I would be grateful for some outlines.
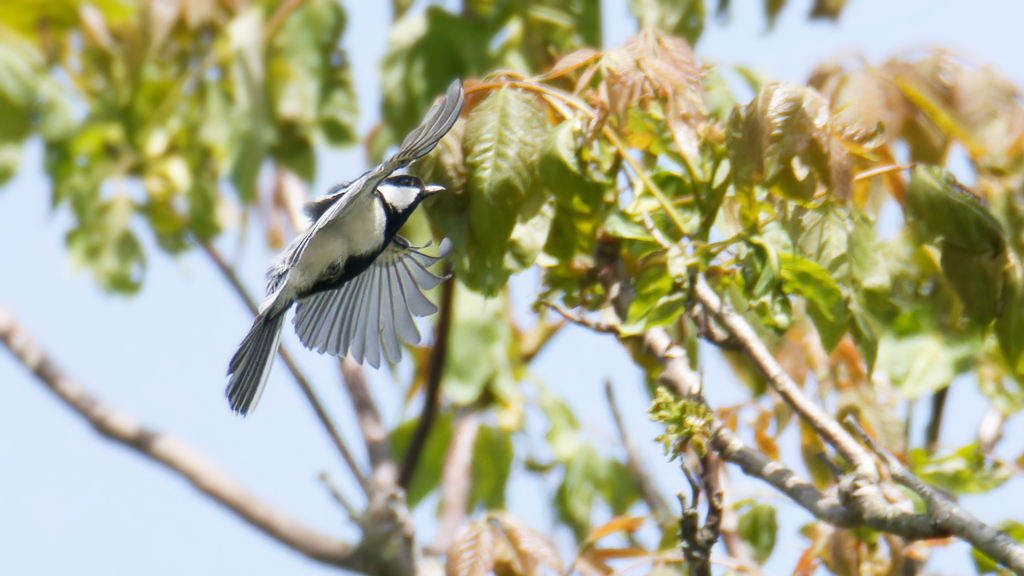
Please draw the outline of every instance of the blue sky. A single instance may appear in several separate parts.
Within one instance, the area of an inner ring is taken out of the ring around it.
[[[148,244],[150,259],[144,290],[130,300],[102,294],[87,273],[71,271],[63,244],[68,215],[49,211],[49,185],[42,175],[40,146],[29,144],[20,174],[0,191],[0,304],[12,310],[59,363],[101,398],[153,428],[175,434],[208,455],[257,494],[317,529],[349,539],[358,537],[316,478],[324,470],[352,494],[353,485],[297,388],[278,363],[256,415],[244,420],[230,414],[223,396],[225,365],[251,322],[249,313],[200,253],[169,259]],[[0,355],[0,574],[131,574],[334,574],[265,537],[158,466],[97,436],[4,352]],[[842,49],[857,49],[875,63],[906,49],[944,45],[991,64],[1019,86],[1024,86],[1020,22],[1024,21],[1024,4],[988,0],[979,2],[850,0],[839,24],[805,21],[811,0],[790,1],[771,33],[766,33],[760,1],[733,0],[731,22],[711,23],[695,52],[705,61],[749,66],[780,80],[803,82],[816,63]],[[587,430],[600,438],[614,438],[600,386],[611,378],[632,427],[667,494],[685,486],[676,467],[663,462],[658,444],[646,442],[658,432],[644,417],[639,375],[615,340],[572,329],[564,331],[536,361],[536,375],[575,407]],[[360,133],[365,134],[379,118],[379,60],[385,49],[389,3],[344,1],[350,19],[344,42],[352,62],[361,106]],[[359,437],[332,360],[304,352],[297,354],[353,446]],[[944,440],[972,437],[985,406],[966,381],[953,388]],[[1016,477],[994,494],[964,499],[964,505],[989,522],[1024,513],[1024,506],[1006,504],[1024,499],[1024,481]],[[783,534],[766,573],[789,573],[803,541],[791,531],[810,518],[796,507],[772,497],[789,532]],[[319,151],[318,192],[366,168],[361,147]],[[549,530],[552,521],[530,481],[509,491],[509,507],[540,530]],[[743,395],[718,358],[707,353],[704,368],[710,402],[722,406]],[[616,46],[635,31],[624,0],[605,0],[605,45]],[[373,390],[389,424],[403,418],[402,391],[383,373],[371,375]],[[245,282],[256,291],[272,255],[253,240],[243,246],[240,268]],[[947,574],[971,573],[961,544],[940,552],[930,569]],[[1020,417],[1011,421],[999,453],[1018,454],[1024,449],[1024,426]],[[732,472],[737,492],[762,496],[771,491]],[[433,507],[429,501],[414,513],[427,538],[431,538]],[[528,276],[516,283],[517,301],[527,301],[533,285]],[[219,243],[232,254],[238,240],[229,235]],[[299,352],[295,335],[286,332],[284,345]]]

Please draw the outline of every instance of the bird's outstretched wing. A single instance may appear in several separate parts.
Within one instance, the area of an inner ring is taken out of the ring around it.
[[[401,359],[400,340],[416,345],[421,337],[412,317],[432,315],[438,309],[423,295],[423,291],[437,286],[442,279],[427,269],[450,251],[450,242],[443,240],[437,258],[420,252],[401,237],[397,237],[367,270],[338,289],[319,293],[300,300],[293,322],[300,339],[308,349],[341,357],[349,353],[360,363],[365,359],[375,368],[379,367],[381,357],[394,364]]]
[[[456,79],[449,87],[444,95],[438,98],[428,112],[423,122],[404,139],[397,153],[386,160],[381,164],[332,194],[308,203],[305,208],[306,214],[319,216],[306,232],[301,241],[288,251],[286,263],[290,266],[298,262],[310,238],[321,228],[343,211],[345,207],[357,198],[374,190],[394,171],[406,166],[429,153],[456,122],[463,106],[465,97],[461,81]]]
[[[461,112],[465,98],[461,80],[455,80],[448,88],[445,94],[437,99],[428,112],[423,122],[404,139],[397,153],[377,167],[355,180],[336,185],[329,194],[307,203],[303,209],[314,221],[310,228],[295,238],[280,255],[268,271],[267,295],[272,295],[283,283],[289,270],[298,263],[312,236],[335,217],[354,199],[375,189],[394,171],[405,166],[429,153],[456,122]]]

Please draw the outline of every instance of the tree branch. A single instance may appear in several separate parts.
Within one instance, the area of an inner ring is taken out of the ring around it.
[[[145,428],[128,415],[104,404],[89,392],[74,378],[61,370],[8,311],[0,306],[0,340],[21,364],[104,437],[135,450],[142,455],[165,466],[188,481],[196,488],[239,516],[248,523],[281,543],[314,560],[355,571],[364,571],[362,556],[350,545],[309,528],[261,500],[207,458],[177,438]]]
[[[280,357],[302,390],[350,470],[361,486],[365,494],[369,495],[370,483],[362,472],[307,379],[294,362],[287,350],[281,345],[278,350]],[[250,296],[232,268],[211,244],[204,242],[199,242],[199,244],[246,304],[254,316],[259,312],[254,299]]]
[[[693,287],[695,297],[711,313],[716,316],[735,338],[749,359],[762,371],[769,383],[790,406],[824,439],[835,447],[863,477],[877,480],[878,474],[870,456],[843,427],[806,396],[782,368],[758,337],[751,326],[738,314],[725,306],[713,289],[709,286],[703,276],[698,274]]]
[[[864,525],[911,540],[948,536],[949,532],[936,526],[928,515],[913,514],[893,504],[888,500],[877,482],[877,477],[867,477],[855,472],[841,479],[838,495],[824,495],[813,486],[779,463],[769,459],[755,450],[746,446],[727,428],[715,423],[709,446],[724,460],[740,466],[747,475],[764,480],[819,519],[840,527],[851,527]],[[669,339],[662,329],[652,329],[643,335],[647,351],[666,368],[658,381],[668,386],[682,398],[692,397],[690,391],[701,387],[700,376],[689,367],[684,350]]]
[[[472,412],[467,411],[459,419],[453,432],[453,436],[442,468],[440,519],[437,535],[426,551],[432,554],[439,555],[446,553],[460,525],[466,516],[467,505],[470,491],[471,472],[473,449],[479,427],[479,422]]]
[[[658,525],[664,530],[676,522],[667,503],[658,490],[644,463],[640,450],[629,434],[617,405],[610,381],[606,381],[605,390],[608,402],[622,443],[626,451],[628,469],[633,477],[642,498],[648,506]]]
[[[366,445],[368,456],[375,476],[384,468],[388,468],[388,473],[392,478],[392,483],[397,482],[397,472],[395,465],[387,430],[383,423],[376,405],[369,392],[361,366],[350,355],[339,360],[344,384],[356,412],[359,426]]]
[[[1018,574],[1024,574],[1024,545],[1016,542],[1004,533],[987,525],[940,493],[924,483],[917,477],[892,454],[877,443],[864,430],[852,415],[847,415],[845,422],[852,427],[860,438],[886,465],[896,481],[914,491],[927,502],[929,509],[928,513],[937,528],[945,529],[970,544],[993,560],[1012,570]]]
[[[432,426],[439,399],[440,387],[446,361],[453,309],[455,286],[455,278],[451,278],[443,284],[438,320],[435,330],[434,344],[430,354],[425,393],[424,405],[404,459],[399,477],[399,484],[402,488],[407,489]]]

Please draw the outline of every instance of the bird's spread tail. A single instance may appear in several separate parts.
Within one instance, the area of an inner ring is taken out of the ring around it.
[[[230,362],[228,374],[230,379],[226,392],[232,409],[244,416],[254,409],[264,388],[277,351],[281,335],[281,329],[285,315],[282,311],[275,314],[262,314],[257,317],[252,327]]]

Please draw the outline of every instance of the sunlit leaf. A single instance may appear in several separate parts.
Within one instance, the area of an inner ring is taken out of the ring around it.
[[[918,448],[911,450],[909,454],[911,470],[923,481],[955,494],[975,494],[987,492],[1002,485],[1012,475],[1012,471],[1004,464],[987,458],[979,449],[977,444],[969,444],[945,456],[930,456],[924,449]]]
[[[453,434],[453,418],[450,413],[439,415],[435,420],[427,438],[408,488],[406,494],[409,506],[414,507],[426,496],[436,488],[440,482],[444,460]],[[389,433],[389,440],[394,454],[401,460],[408,448],[418,422],[416,417],[403,423]]]
[[[473,289],[492,296],[506,283],[509,273],[504,264],[505,253],[521,207],[528,196],[536,196],[539,192],[535,185],[535,163],[547,126],[543,114],[527,97],[517,90],[506,88],[494,92],[471,112],[467,122],[465,139],[467,174],[467,188],[469,195],[469,233],[466,249],[471,264],[467,268],[458,270],[460,279]]]
[[[779,254],[781,269],[780,274],[783,284],[783,289],[788,293],[803,297],[808,304],[808,312],[818,331],[825,350],[832,351],[847,329],[847,316],[845,300],[840,290],[824,268],[810,261],[788,253]]]
[[[763,563],[770,557],[776,542],[776,535],[778,528],[775,509],[767,504],[751,504],[747,510],[740,515],[737,527],[737,533],[752,549],[755,560],[759,563]]]
[[[508,432],[489,426],[480,426],[475,439],[471,472],[470,492],[467,501],[467,511],[472,512],[479,504],[486,510],[495,510],[504,508],[505,500],[505,489],[512,463],[513,449],[511,438]]]

